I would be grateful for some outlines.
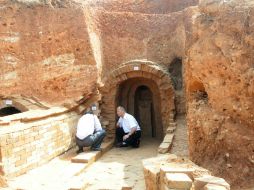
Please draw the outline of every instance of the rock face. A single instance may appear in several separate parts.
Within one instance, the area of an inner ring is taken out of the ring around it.
[[[254,40],[254,7],[253,2],[245,1],[207,1],[201,0],[199,6],[200,10],[200,14],[195,20],[193,27],[193,40],[187,54],[188,60],[186,64],[186,87],[188,107],[188,117],[187,121],[189,129],[190,149],[191,159],[205,167],[210,169],[217,175],[222,176],[238,187],[241,182],[253,183],[254,175],[254,137],[254,76],[253,52]]]
[[[140,1],[130,0],[95,0],[97,1],[91,0],[85,0],[87,1],[83,1],[83,3],[92,7],[99,7],[103,8],[108,11],[113,12],[134,12],[138,13],[155,14],[168,14],[168,13],[180,11],[187,7],[197,5],[198,1],[199,0],[184,0],[180,1],[176,0],[144,0]]]
[[[8,95],[19,94],[36,97],[41,100],[47,101],[51,103],[58,103],[70,99],[74,99],[82,95],[92,91],[97,80],[97,67],[90,42],[84,10],[78,7],[60,8],[31,4],[22,2],[14,4],[9,3],[1,3],[0,38],[0,78],[1,82],[0,87],[1,95],[8,96]]]

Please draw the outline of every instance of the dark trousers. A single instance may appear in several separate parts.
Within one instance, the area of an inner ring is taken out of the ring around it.
[[[124,128],[119,127],[117,128],[116,129],[116,139],[118,143],[124,142],[128,145],[133,146],[131,147],[135,147],[139,146],[139,144],[141,136],[141,132],[140,130],[135,132],[128,138],[124,141],[123,140],[123,136],[129,133],[125,133],[123,129]]]
[[[100,148],[101,144],[103,140],[106,135],[106,133],[104,129],[100,130],[91,135],[90,135],[87,137],[83,139],[82,140],[77,137],[76,138],[76,142],[80,150],[81,149],[84,147],[88,147],[91,146],[92,150],[94,148]]]

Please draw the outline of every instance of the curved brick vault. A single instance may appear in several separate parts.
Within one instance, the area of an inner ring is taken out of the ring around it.
[[[174,117],[175,109],[174,101],[175,95],[174,89],[171,80],[170,75],[166,69],[159,65],[153,62],[149,61],[138,60],[134,60],[122,64],[117,68],[109,73],[107,75],[102,81],[105,84],[100,88],[100,92],[102,96],[101,105],[101,113],[102,117],[111,123],[107,129],[109,137],[114,137],[114,131],[116,120],[116,111],[118,95],[119,88],[121,84],[131,79],[139,81],[145,80],[144,84],[141,81],[140,85],[148,86],[151,91],[157,87],[159,93],[153,92],[157,97],[160,101],[159,106],[160,110],[158,110],[161,117],[163,134],[165,134],[166,130],[169,125],[169,121]]]

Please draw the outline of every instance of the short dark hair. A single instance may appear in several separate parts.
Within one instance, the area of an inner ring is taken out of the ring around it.
[[[116,107],[122,110],[122,111],[126,112],[125,108],[122,106],[120,106]]]

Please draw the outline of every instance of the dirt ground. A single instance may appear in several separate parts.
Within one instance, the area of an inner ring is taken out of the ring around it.
[[[114,190],[122,189],[122,187],[132,187],[137,190],[145,189],[144,177],[143,174],[142,159],[156,156],[158,147],[160,142],[155,139],[147,138],[149,139],[142,139],[140,147],[141,148],[135,149],[127,147],[123,148],[113,148],[85,170],[82,174],[80,174],[84,182],[89,184],[87,188],[89,190],[109,189]],[[9,187],[6,189],[41,190],[57,190],[55,189],[63,190],[67,189],[68,184],[72,175],[75,171],[80,169],[80,164],[75,164],[76,169],[70,162],[71,157],[77,155],[72,151],[68,152],[68,153],[54,159],[48,163],[25,174],[8,181]]]
[[[116,190],[121,189],[124,187],[132,187],[133,190],[138,190],[145,189],[145,185],[143,173],[142,159],[147,158],[153,157],[157,155],[157,148],[159,145],[159,141],[152,139],[144,139],[141,141],[141,145],[139,149],[128,148],[130,147],[122,148],[114,148],[110,151],[104,155],[104,156],[91,166],[90,166],[84,174],[84,179],[89,182],[88,190],[94,190],[105,189]]]
[[[187,132],[186,119],[184,115],[180,115],[182,116],[178,116],[176,120],[177,124],[177,128],[176,129],[174,138],[172,148],[170,152],[170,153],[175,154],[179,156],[185,157],[189,157],[188,144],[188,136]]]
[[[142,159],[153,157],[157,156],[157,149],[160,142],[150,138],[151,139],[143,139],[140,149],[124,148],[114,148],[106,154],[98,161],[90,167],[88,168],[87,172],[83,174],[85,179],[89,182],[88,190],[109,189],[113,190],[122,189],[122,187],[130,187],[134,190],[138,190],[145,189],[145,185],[143,173]],[[171,153],[174,154],[185,157],[188,157],[189,154],[188,149],[188,140],[186,122],[184,115],[177,118],[177,128],[175,132],[175,135],[172,148]]]

